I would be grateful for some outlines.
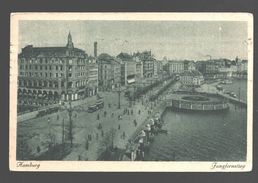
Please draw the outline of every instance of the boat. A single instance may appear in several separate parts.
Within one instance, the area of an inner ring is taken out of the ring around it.
[[[232,92],[228,90],[224,90],[223,93],[226,94],[230,94]]]
[[[234,98],[237,98],[237,95],[233,92],[232,91],[229,95]]]
[[[221,84],[232,84],[232,81],[230,80],[224,80],[226,81],[222,81]]]
[[[223,87],[220,85],[216,85],[217,90],[221,91],[222,89],[223,91]]]

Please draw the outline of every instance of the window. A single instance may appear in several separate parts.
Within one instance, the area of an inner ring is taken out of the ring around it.
[[[43,75],[41,72],[40,74],[41,78]]]
[[[56,73],[56,78],[58,78],[58,73]]]
[[[47,70],[47,66],[45,66],[45,70]]]
[[[23,66],[21,64],[20,67],[21,71],[23,68]]]
[[[60,66],[60,70],[62,71],[63,70],[63,66]]]
[[[25,67],[26,71],[28,68],[27,64]]]
[[[42,66],[40,66],[40,70],[42,70]]]
[[[72,77],[72,73],[69,73],[69,77]]]
[[[31,70],[31,65],[29,65],[29,69]]]
[[[50,79],[52,77],[52,73],[50,73],[49,75]]]
[[[56,70],[58,70],[58,66],[56,64]]]
[[[50,71],[52,69],[50,64],[49,69]]]
[[[37,65],[35,65],[35,70],[37,70]]]
[[[49,76],[47,75],[49,74],[45,73],[45,77]]]
[[[48,60],[46,59],[45,58],[45,63],[48,64]]]

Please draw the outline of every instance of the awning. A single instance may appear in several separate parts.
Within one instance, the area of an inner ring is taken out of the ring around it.
[[[135,83],[135,78],[131,78],[133,79],[128,79],[127,82],[128,84]]]

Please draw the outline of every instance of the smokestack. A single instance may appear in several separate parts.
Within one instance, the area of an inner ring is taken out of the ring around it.
[[[94,42],[94,57],[97,58],[97,42]]]

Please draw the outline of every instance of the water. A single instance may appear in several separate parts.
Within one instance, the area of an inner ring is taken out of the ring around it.
[[[167,130],[169,134],[160,134],[155,137],[153,142],[150,146],[150,150],[146,155],[146,160],[169,161],[177,160],[176,161],[246,161],[246,153],[247,119],[247,113],[246,109],[242,109],[231,104],[228,112],[218,113],[178,112],[167,110],[164,114],[163,120],[166,122],[163,128]],[[226,85],[223,87],[238,94],[239,86],[241,94],[240,98],[246,101],[247,92],[246,85],[246,80],[234,80],[232,84]]]
[[[234,79],[232,83],[233,84],[230,84],[222,85],[224,89],[232,91],[234,91],[237,96],[238,99],[239,96],[239,88],[240,90],[240,99],[244,101],[247,101],[247,80],[245,79]]]
[[[234,106],[229,106],[233,109],[225,113],[190,113],[176,112],[168,110],[165,112],[164,119],[165,123],[164,129],[168,129],[168,134],[160,134],[155,137],[153,142],[150,147],[150,151],[147,155],[147,160],[166,160],[187,161],[236,161],[245,160],[246,156],[246,110],[235,109]]]

